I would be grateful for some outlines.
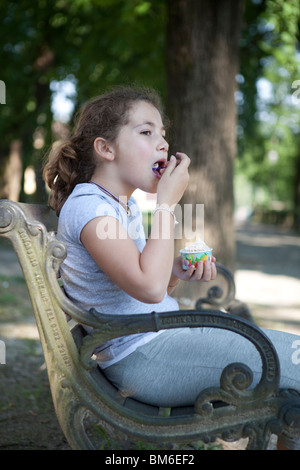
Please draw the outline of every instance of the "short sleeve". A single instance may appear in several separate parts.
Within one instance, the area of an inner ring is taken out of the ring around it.
[[[95,218],[103,216],[110,216],[116,218],[126,228],[127,223],[125,210],[119,207],[119,204],[113,200],[107,200],[105,195],[98,193],[95,194],[93,188],[88,188],[88,193],[82,191],[83,187],[80,191],[73,192],[64,205],[61,211],[59,218],[58,232],[60,232],[62,236],[71,242],[81,243],[80,237],[82,230],[86,224]]]

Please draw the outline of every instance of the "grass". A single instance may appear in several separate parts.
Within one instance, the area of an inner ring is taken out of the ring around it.
[[[33,316],[32,308],[26,284],[23,277],[15,276],[6,277],[0,274],[0,322],[15,321],[27,319]]]
[[[222,444],[216,443],[212,443],[206,444],[201,441],[196,441],[191,443],[186,446],[178,444],[166,443],[157,444],[144,442],[145,441],[121,441],[115,438],[108,436],[105,430],[95,424],[89,427],[89,433],[91,440],[95,442],[98,450],[122,450],[147,451],[164,450],[183,451],[188,449],[191,450],[223,450]]]

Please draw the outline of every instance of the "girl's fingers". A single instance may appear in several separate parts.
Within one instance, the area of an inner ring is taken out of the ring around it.
[[[202,277],[203,273],[203,262],[201,261],[199,261],[196,269],[194,265],[190,266],[188,270],[187,269],[184,276],[184,280],[189,281],[200,281]]]
[[[174,155],[171,156],[166,169],[165,168],[164,174],[169,174],[177,168],[185,171],[188,167],[190,164],[190,159],[187,155],[183,153],[177,152],[175,157]]]
[[[202,280],[204,281],[208,281],[212,279],[211,274],[212,276],[211,269],[211,264],[213,264],[209,261],[206,261],[204,265]]]
[[[207,261],[204,263],[201,261],[199,261],[197,267],[192,266],[186,271],[185,276],[185,280],[190,281],[202,281],[207,282],[215,279],[217,274],[216,266],[214,262]]]
[[[180,169],[185,170],[189,167],[191,161],[189,157],[185,154],[180,152],[177,152],[176,155],[177,163],[176,168]]]
[[[176,157],[173,155],[172,155],[167,163],[167,166],[164,172],[164,174],[167,173],[171,173],[176,166],[177,162]]]
[[[214,280],[216,278],[217,274],[217,270],[215,262],[212,262],[211,267],[211,279]]]

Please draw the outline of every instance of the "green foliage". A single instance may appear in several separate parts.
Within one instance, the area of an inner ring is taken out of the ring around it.
[[[165,0],[153,2],[137,0],[38,0],[34,4],[28,0],[11,0],[0,4],[0,13],[2,20],[0,35],[2,50],[0,59],[1,79],[6,83],[6,105],[1,107],[0,133],[1,139],[0,155],[2,159],[8,153],[10,144],[14,139],[19,139],[23,142],[24,167],[32,163],[36,165],[41,159],[52,138],[51,81],[70,79],[76,83],[77,105],[113,85],[128,82],[135,82],[155,87],[164,92],[165,82],[164,58],[165,42]],[[37,129],[43,136],[45,143],[44,148],[33,149],[33,136]]]
[[[293,204],[295,188],[295,170],[297,159],[299,158],[300,102],[294,99],[292,85],[299,75],[300,70],[299,53],[299,35],[300,5],[298,0],[269,0],[258,4],[248,1],[245,18],[248,22],[247,27],[243,34],[241,45],[242,56],[241,65],[241,72],[242,78],[240,87],[238,141],[238,158],[236,167],[238,172],[247,176],[254,186],[264,188],[269,194],[270,199],[284,201],[289,207]],[[267,94],[258,94],[258,84],[268,85]]]
[[[52,140],[51,82],[69,80],[76,84],[76,94],[71,98],[74,102],[75,109],[83,102],[116,84],[135,83],[156,87],[165,97],[166,89],[166,0],[147,1],[143,0],[38,0],[34,3],[27,0],[10,0],[0,3],[1,26],[0,37],[2,52],[0,59],[1,79],[6,83],[6,104],[1,106],[0,131],[1,142],[0,157],[2,162],[8,153],[11,142],[15,139],[21,140],[23,145],[23,167],[32,164],[38,168]],[[241,69],[238,78],[239,92],[237,96],[238,118],[238,148],[237,171],[242,172],[256,185],[269,188],[270,173],[276,177],[276,183],[272,186],[275,198],[292,201],[295,183],[294,170],[299,151],[299,103],[292,99],[292,85],[300,78],[299,67],[299,31],[300,5],[298,0],[245,0],[244,27],[240,44]],[[258,93],[257,84],[262,77],[271,85],[271,95],[262,100]],[[34,148],[34,138],[38,133],[43,139],[45,145]],[[270,151],[277,151],[278,157],[277,162],[270,163],[268,156]]]

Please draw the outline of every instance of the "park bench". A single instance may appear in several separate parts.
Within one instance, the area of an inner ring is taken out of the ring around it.
[[[207,297],[198,302],[196,309],[136,315],[108,315],[94,310],[82,311],[67,298],[58,279],[59,267],[66,255],[66,246],[56,239],[52,212],[44,206],[16,203],[2,199],[0,203],[0,235],[11,240],[23,271],[32,303],[47,368],[54,405],[58,420],[68,442],[73,449],[94,449],[96,445],[89,433],[90,423],[97,423],[107,434],[129,439],[154,443],[189,443],[198,440],[208,443],[220,438],[226,441],[249,438],[247,449],[265,449],[271,435],[284,433],[295,437],[300,435],[300,400],[298,392],[279,389],[280,372],[277,354],[271,342],[255,324],[228,312],[225,306],[232,303],[234,294],[234,279],[222,265],[218,263],[218,277],[227,277],[229,289],[222,301],[219,289],[213,287]],[[255,388],[248,388],[252,380],[252,371],[242,363],[234,363],[225,368],[221,376],[220,388],[201,389],[193,407],[162,408],[151,406],[123,396],[105,377],[93,358],[93,351],[96,346],[112,338],[139,332],[145,332],[178,327],[214,327],[227,329],[248,339],[259,351],[262,364],[261,380]],[[89,335],[82,327],[83,323],[93,328]]]

